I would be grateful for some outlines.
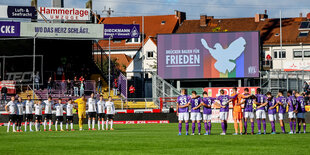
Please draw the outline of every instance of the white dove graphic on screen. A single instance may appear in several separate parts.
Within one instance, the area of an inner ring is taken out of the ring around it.
[[[220,43],[216,43],[214,46],[214,48],[210,48],[205,40],[205,39],[202,38],[201,41],[202,45],[209,51],[213,58],[217,60],[217,61],[214,65],[214,66],[218,71],[225,74],[227,69],[229,73],[230,72],[236,67],[236,63],[230,61],[235,60],[243,53],[243,52],[245,48],[246,42],[244,38],[242,37],[240,37],[234,41],[230,44],[228,48],[224,49]]]

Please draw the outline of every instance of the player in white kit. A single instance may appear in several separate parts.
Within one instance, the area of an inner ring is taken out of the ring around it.
[[[24,103],[25,109],[25,133],[27,130],[27,126],[29,121],[29,129],[31,133],[33,131],[32,128],[33,112],[32,114],[33,110],[33,108],[34,104],[32,100],[31,101],[31,96],[29,95],[28,94],[27,99]]]
[[[92,93],[90,98],[88,100],[86,104],[86,105],[88,108],[88,127],[90,131],[91,129],[91,120],[92,122],[92,130],[96,130],[95,128],[96,112],[97,112],[96,107],[97,107],[96,103],[96,99],[94,97],[94,93]]]
[[[70,122],[71,130],[72,131],[74,131],[73,124],[73,109],[76,107],[72,104],[72,100],[71,97],[68,101],[67,105],[65,106],[66,110],[66,130],[69,131],[68,126],[69,128],[69,124]]]
[[[40,124],[42,121],[42,108],[43,110],[42,100],[40,100],[34,105],[35,113],[35,127],[36,131],[40,131]]]
[[[53,97],[49,96],[47,101],[46,99],[43,104],[44,104],[45,115],[44,122],[44,131],[46,131],[47,120],[48,122],[49,120],[49,131],[52,131],[51,126],[52,128],[52,108],[54,104],[53,100],[52,102],[52,98]]]
[[[10,124],[12,123],[13,128],[13,132],[16,132],[15,127],[16,117],[17,109],[16,105],[15,98],[13,95],[11,98],[11,101],[7,103],[6,107],[5,105],[5,110],[9,115],[9,121],[7,127],[7,132],[9,132]]]
[[[63,114],[64,104],[63,106],[62,101],[60,97],[58,100],[58,102],[54,107],[56,110],[56,118],[55,127],[55,131],[58,131],[58,122],[60,122],[60,131],[64,131],[63,128]]]
[[[115,108],[113,100],[112,102],[112,97],[110,96],[109,95],[108,100],[105,104],[107,112],[106,113],[107,117],[106,122],[106,130],[108,130],[108,125],[110,120],[110,130],[114,130],[113,127],[113,122],[115,114]]]
[[[16,104],[17,108],[17,132],[23,132],[22,128],[21,130],[21,126],[23,119],[24,109],[24,105],[22,101],[22,98],[20,97],[18,97],[18,100]]]
[[[105,110],[105,100],[104,102],[103,97],[104,96],[100,95],[99,100],[97,103],[97,109],[98,125],[98,130],[100,130],[100,123],[101,121],[102,129],[103,130],[104,130],[104,126]]]

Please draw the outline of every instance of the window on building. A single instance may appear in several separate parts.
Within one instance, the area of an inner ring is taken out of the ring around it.
[[[294,58],[301,58],[302,56],[302,51],[296,50],[292,52],[294,53],[293,54]]]
[[[307,37],[309,32],[310,31],[300,31],[299,35],[297,36],[302,37]]]
[[[310,56],[310,51],[304,51],[304,57],[305,57],[309,58]]]
[[[154,56],[154,51],[147,51],[147,58],[153,58]]]
[[[132,39],[127,39],[126,43],[140,43],[140,38],[130,38]]]
[[[274,51],[274,56],[273,56],[275,59],[280,58],[286,58],[286,51],[281,51],[283,52],[279,51]]]

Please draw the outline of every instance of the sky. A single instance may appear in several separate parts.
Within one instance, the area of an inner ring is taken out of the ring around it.
[[[93,0],[93,10],[105,17],[107,14],[102,12],[106,5],[106,9],[110,8],[114,11],[111,16],[141,16],[174,14],[174,10],[185,11],[188,19],[199,19],[200,15],[214,16],[216,18],[227,18],[250,17],[254,17],[255,14],[260,13],[264,13],[264,9],[268,11],[269,18],[279,18],[281,9],[282,13],[282,17],[298,17],[299,13],[303,13],[303,16],[310,12],[310,0]],[[68,8],[85,8],[85,3],[89,0],[64,0],[64,6]],[[5,5],[26,6],[30,5],[31,0],[0,0],[0,5]],[[38,6],[51,6],[51,0],[38,0]]]

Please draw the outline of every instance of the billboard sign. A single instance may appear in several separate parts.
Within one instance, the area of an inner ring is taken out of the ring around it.
[[[29,6],[14,6],[0,5],[0,18],[29,18],[36,19],[37,17],[37,13],[35,7]]]
[[[255,77],[259,77],[259,32],[224,32],[222,33],[210,33],[188,34],[162,34],[158,35],[158,75],[165,79],[192,79],[215,78],[234,78]]]
[[[20,23],[18,22],[8,22],[0,21],[0,37],[19,37],[20,35]]]
[[[108,38],[112,36],[112,38],[117,39],[126,39],[135,38],[139,38],[140,34],[140,26],[137,24],[126,25],[122,24],[105,24],[104,27],[104,38],[108,39]]]
[[[28,23],[25,22],[21,23],[21,36],[24,37],[34,37],[37,33],[37,37],[46,38],[70,38],[97,39],[101,39],[103,34],[103,24],[73,24],[53,23]]]
[[[284,61],[284,71],[303,71],[301,70],[306,71],[310,71],[310,62],[308,61]]]
[[[232,96],[233,92],[233,87],[207,87],[209,88],[204,88],[204,91],[208,92],[208,96],[215,97],[219,96],[220,94],[220,90],[223,89],[226,96],[227,95]],[[249,89],[249,93],[251,94],[255,94],[256,93],[256,89],[260,87],[237,87],[237,92],[241,94],[245,93],[244,92],[244,89],[247,88]]]
[[[38,17],[38,19],[43,19],[42,16],[49,20],[68,20],[83,21],[90,20],[90,16],[91,12],[90,9],[72,8],[62,8],[44,7],[39,7]]]

